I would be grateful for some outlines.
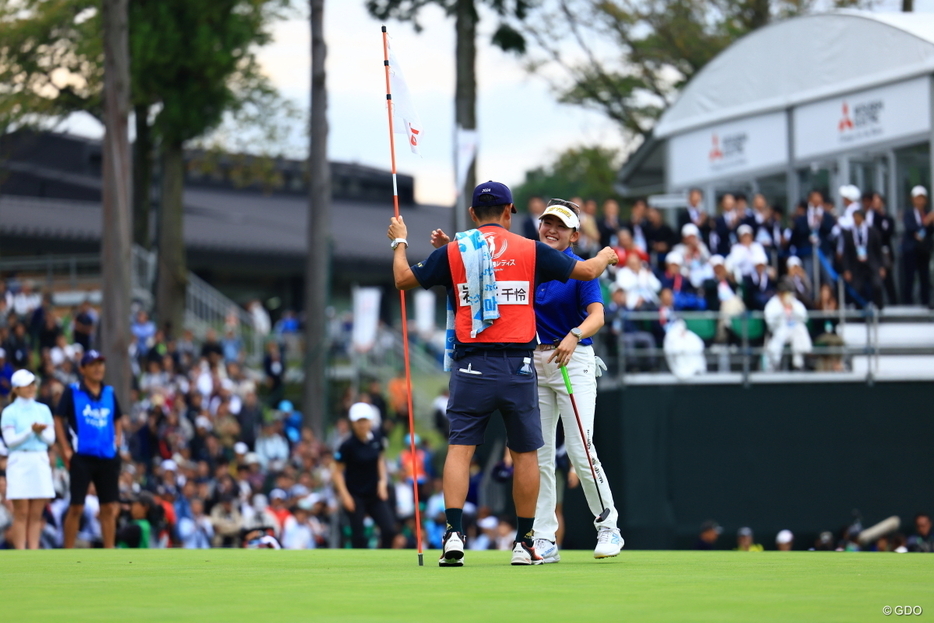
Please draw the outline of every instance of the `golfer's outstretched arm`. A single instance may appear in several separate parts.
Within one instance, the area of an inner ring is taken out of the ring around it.
[[[604,247],[596,256],[588,260],[577,262],[570,275],[571,278],[583,281],[589,281],[597,278],[606,270],[607,266],[617,264],[619,260],[615,251],[609,247]]]
[[[393,272],[395,285],[398,290],[410,290],[420,285],[412,272],[408,262],[406,252],[408,245],[407,243],[401,243],[393,250]],[[401,216],[391,218],[391,222],[387,235],[390,240],[403,239],[407,239],[407,229]]]

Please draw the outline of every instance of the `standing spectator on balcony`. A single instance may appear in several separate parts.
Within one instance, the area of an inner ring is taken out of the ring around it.
[[[647,204],[645,200],[640,198],[635,200],[631,209],[630,220],[624,226],[631,234],[635,247],[646,253],[650,251],[647,234],[649,227],[649,222],[647,218]]]
[[[812,351],[812,342],[807,327],[808,314],[802,303],[797,300],[786,283],[779,286],[778,293],[769,300],[764,309],[765,321],[771,334],[766,346],[768,370],[775,370],[780,366],[785,344],[790,344],[792,351],[792,364],[794,369],[799,370],[804,369],[804,355]]]
[[[615,244],[618,230],[622,227],[622,223],[619,217],[620,208],[618,202],[614,199],[606,199],[603,204],[603,214],[602,218],[598,220],[598,226],[600,233],[600,242],[602,247],[611,246]]]
[[[521,227],[522,235],[529,239],[538,240],[538,233],[539,217],[544,211],[546,206],[543,198],[538,195],[534,195],[529,198],[527,205],[528,209],[528,216],[522,219]]]
[[[76,344],[80,344],[85,353],[92,348],[93,338],[96,322],[95,316],[89,302],[86,298],[81,304],[74,318],[73,325],[73,339]]]
[[[895,286],[894,269],[894,248],[892,239],[895,233],[895,219],[886,212],[886,205],[884,197],[879,192],[873,192],[870,210],[865,216],[870,226],[878,230],[880,235],[883,255],[883,266],[886,271],[884,283],[888,305],[898,305]]]
[[[148,314],[145,310],[140,310],[131,326],[131,331],[136,341],[137,355],[140,360],[144,359],[147,355],[153,343],[153,339],[156,333],[156,326],[149,318]]]
[[[876,228],[869,226],[861,209],[852,214],[853,227],[843,233],[843,256],[844,280],[851,285],[866,303],[857,302],[861,308],[871,301],[880,310],[883,305],[883,280],[886,274],[883,262],[881,236]]]
[[[663,266],[665,256],[678,241],[677,236],[672,228],[663,220],[661,212],[655,208],[650,208],[647,212],[647,218],[648,222],[647,231],[647,239],[648,249],[653,267],[658,266]],[[701,232],[703,237],[703,229]]]
[[[930,270],[931,255],[934,248],[934,211],[928,210],[928,193],[924,186],[914,186],[911,192],[913,209],[905,210],[903,219],[904,231],[901,244],[902,250],[903,277],[902,298],[903,304],[910,305],[915,301],[913,296],[915,277],[917,275],[920,291],[920,303],[926,306],[930,305],[930,289],[931,285]]]
[[[853,213],[861,209],[861,201],[862,195],[859,188],[851,184],[840,186],[838,192],[843,200],[844,206],[844,212],[837,221],[838,230],[834,234],[838,240],[838,246],[837,251],[842,254],[842,232],[853,228]]]
[[[831,237],[835,223],[835,219],[832,213],[824,209],[825,198],[822,192],[818,190],[813,190],[809,193],[806,213],[794,219],[790,241],[796,255],[802,259],[804,271],[809,275],[813,275],[814,254],[817,249],[822,252],[829,258],[832,252]]]
[[[710,249],[716,253],[725,256],[729,254],[732,245],[736,243],[736,229],[741,225],[744,215],[738,214],[734,194],[726,193],[721,198],[721,213],[716,219],[710,235]]]
[[[710,235],[712,227],[712,221],[703,205],[703,192],[698,188],[694,188],[689,192],[687,209],[679,215],[677,226],[679,232],[685,224],[692,223],[699,228],[701,240],[710,246]],[[650,215],[650,219],[654,226],[655,221]],[[672,240],[671,244],[672,246],[676,243]]]

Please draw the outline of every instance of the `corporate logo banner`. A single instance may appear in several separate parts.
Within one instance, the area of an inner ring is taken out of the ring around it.
[[[893,85],[827,99],[797,108],[794,113],[795,158],[802,159],[892,140],[930,131],[930,86],[928,77],[898,83]]]
[[[669,181],[675,187],[697,184],[738,174],[783,165],[787,160],[787,124],[785,112],[778,112],[721,124],[670,138]]]

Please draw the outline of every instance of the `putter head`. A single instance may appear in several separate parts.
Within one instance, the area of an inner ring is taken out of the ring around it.
[[[606,507],[598,517],[597,520],[599,522],[604,522],[608,517],[610,513],[610,509]]]

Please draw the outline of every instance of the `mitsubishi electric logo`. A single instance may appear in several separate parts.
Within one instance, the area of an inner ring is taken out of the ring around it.
[[[858,140],[880,136],[884,134],[884,128],[882,122],[882,114],[885,108],[884,100],[880,98],[854,104],[851,111],[850,105],[846,100],[842,104],[842,116],[838,123],[839,138],[841,143],[847,143]]]
[[[745,131],[733,132],[735,133],[720,135],[714,132],[711,137],[711,149],[708,155],[711,168],[715,171],[723,170],[746,164],[746,144],[749,138]]]

